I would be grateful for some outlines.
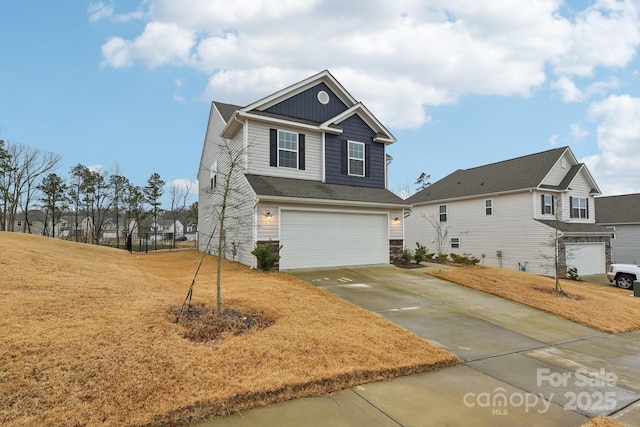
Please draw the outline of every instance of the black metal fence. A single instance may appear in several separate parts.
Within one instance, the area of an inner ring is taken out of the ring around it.
[[[105,238],[101,239],[100,244],[107,246],[117,247],[138,253],[142,252],[147,253],[153,251],[166,251],[198,249],[198,233],[188,233],[173,235],[173,233],[149,232],[133,233],[127,236],[120,237],[119,239],[113,238]]]

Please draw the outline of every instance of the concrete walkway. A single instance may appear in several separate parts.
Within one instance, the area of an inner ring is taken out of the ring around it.
[[[459,356],[465,365],[435,372],[401,378],[391,381],[364,385],[329,396],[285,402],[204,423],[199,426],[299,425],[316,426],[443,426],[510,426],[514,425],[575,426],[594,416],[609,415],[629,427],[640,426],[640,332],[615,335],[605,334],[552,315],[426,275],[424,269],[405,270],[390,266],[368,268],[298,271],[292,274],[339,297],[379,314]]]

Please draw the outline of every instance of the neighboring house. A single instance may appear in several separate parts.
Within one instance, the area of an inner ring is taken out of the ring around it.
[[[50,220],[44,210],[36,209],[30,209],[27,213],[23,212],[17,213],[14,219],[13,230],[16,232],[22,232],[32,234],[41,235],[50,234]]]
[[[171,220],[162,219],[156,222],[152,220],[151,223],[150,230],[151,230],[149,234],[153,236],[152,239],[165,240],[172,240],[175,234],[176,237],[184,235],[184,227],[180,220],[176,219],[175,221]]]
[[[596,222],[610,230],[612,237],[612,263],[619,263],[636,264],[640,263],[640,194],[629,194],[625,195],[602,197],[595,198],[596,214]]]
[[[400,257],[403,245],[403,211],[409,205],[386,188],[387,165],[391,158],[386,154],[387,146],[395,142],[394,136],[326,70],[244,107],[216,102],[212,103],[199,170],[199,214],[200,250],[211,252],[217,251],[218,217],[230,159],[240,153],[241,160],[231,177],[231,191],[226,208],[224,237],[225,247],[223,255],[255,268],[257,259],[250,253],[258,242],[269,243],[280,250],[280,269],[292,269],[381,264],[386,264]],[[231,149],[231,157],[226,151],[225,146]]]
[[[553,275],[554,242],[557,229],[559,235],[558,246],[561,275],[565,277],[567,266],[577,268],[580,275],[604,273],[611,260],[610,231],[596,224],[594,196],[601,193],[585,164],[578,163],[570,148],[564,147],[466,170],[458,170],[407,199],[413,205],[411,216],[405,220],[405,234],[408,248],[418,242],[425,244],[431,253],[436,251],[438,236],[429,218],[448,232],[445,243],[446,253],[467,254],[480,258],[482,264],[541,274]]]
[[[198,238],[198,229],[197,224],[193,222],[189,222],[187,226],[186,225],[185,237],[186,237],[188,241],[196,241]]]

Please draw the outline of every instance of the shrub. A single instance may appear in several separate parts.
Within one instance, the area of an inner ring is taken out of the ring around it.
[[[410,263],[412,256],[411,251],[408,249],[404,249],[402,255],[401,260],[401,264],[406,265]]]
[[[577,281],[580,280],[580,275],[579,277],[578,271],[576,267],[569,267],[567,271],[567,278],[571,280]]]
[[[426,258],[427,252],[427,251],[426,247],[422,245],[418,242],[416,242],[416,248],[414,252],[414,258],[416,262],[416,263],[420,263]]]
[[[437,254],[436,259],[437,261],[444,262],[448,260],[448,254],[444,253],[442,254]]]
[[[258,268],[264,271],[271,271],[276,263],[278,263],[280,258],[279,251],[282,247],[281,245],[276,251],[271,242],[267,243],[257,243],[255,249],[250,253],[255,256],[256,255]]]
[[[466,252],[463,256],[452,253],[450,256],[453,262],[468,265],[473,265],[477,264],[480,260],[480,259],[474,257],[467,253]]]

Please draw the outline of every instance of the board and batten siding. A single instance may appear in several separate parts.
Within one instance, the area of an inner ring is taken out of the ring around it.
[[[251,174],[300,179],[322,181],[322,134],[306,131],[300,131],[294,128],[284,126],[276,127],[259,122],[249,120],[247,125],[248,151],[249,155],[247,173]],[[270,129],[272,128],[292,132],[305,134],[305,170],[282,167],[276,167],[270,166]]]
[[[438,218],[439,205],[447,204],[447,220],[445,224],[448,229],[446,253],[468,254],[481,259],[480,264],[517,270],[522,269],[537,274],[548,274],[548,260],[543,258],[543,254],[549,255],[553,251],[547,245],[552,233],[551,229],[533,219],[531,212],[535,193],[526,192],[497,196],[486,196],[465,200],[446,203],[437,203],[412,207],[412,215],[405,220],[405,246],[412,248],[415,242],[420,242],[432,253],[437,251],[437,237],[434,227],[422,216]],[[485,215],[485,202],[489,198],[493,203],[493,215]],[[458,238],[461,246],[455,250],[450,247],[451,238]],[[499,250],[503,256],[497,256]]]
[[[273,113],[322,123],[344,112],[347,108],[345,104],[331,91],[325,83],[320,83],[268,108],[265,111]],[[329,96],[328,103],[322,104],[318,99],[318,92],[325,91]]]
[[[386,160],[384,144],[372,141],[376,134],[356,113],[339,124],[343,129],[342,135],[326,135],[325,148],[326,174],[326,183],[374,188],[385,188],[386,183],[385,176]],[[345,159],[345,145],[347,141],[361,142],[365,144],[366,150],[365,168],[366,176],[349,176],[344,169],[343,163]]]

